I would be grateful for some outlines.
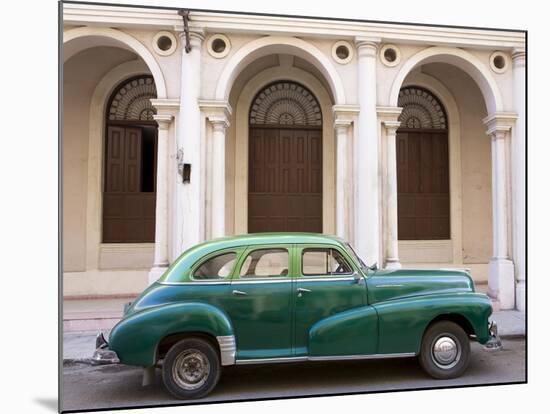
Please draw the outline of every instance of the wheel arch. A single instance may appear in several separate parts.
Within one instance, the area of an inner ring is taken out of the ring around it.
[[[188,339],[193,338],[205,340],[207,342],[215,349],[220,357],[220,349],[219,344],[215,336],[210,333],[198,331],[183,331],[181,332],[173,333],[166,335],[160,339],[156,346],[155,355],[155,361],[157,364],[159,360],[163,359],[166,354],[171,347],[180,341],[184,339]]]
[[[456,324],[462,328],[468,336],[476,335],[476,333],[472,323],[467,317],[462,314],[454,312],[449,313],[442,313],[432,319],[427,325],[424,330],[422,337],[424,337],[429,328],[439,321],[447,321],[452,322]]]

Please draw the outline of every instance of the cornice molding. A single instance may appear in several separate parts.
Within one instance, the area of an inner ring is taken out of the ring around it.
[[[309,19],[293,17],[282,17],[191,11],[190,29],[196,28],[203,29],[207,32],[269,34],[347,39],[352,40],[363,37],[379,38],[381,42],[440,45],[460,47],[512,49],[525,47],[525,33],[519,32],[420,26],[392,23],[336,21],[320,19]],[[150,9],[97,5],[64,3],[63,8],[64,25],[84,25],[123,28],[138,28],[154,30],[168,30],[183,31],[183,24],[176,10]]]

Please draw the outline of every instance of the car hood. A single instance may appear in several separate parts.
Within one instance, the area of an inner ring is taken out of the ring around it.
[[[382,270],[375,273],[367,278],[367,284],[370,304],[409,297],[440,294],[457,293],[470,293],[475,291],[474,283],[468,272],[461,270],[443,270],[407,269],[400,269],[396,270]]]

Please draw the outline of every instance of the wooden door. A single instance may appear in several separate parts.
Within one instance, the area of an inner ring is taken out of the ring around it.
[[[435,130],[399,130],[397,136],[397,166],[398,188],[398,236],[400,240],[427,240],[450,239],[449,184],[448,138],[446,131]]]
[[[103,242],[107,243],[126,242],[154,242],[155,220],[155,205],[156,197],[154,191],[143,191],[143,137],[141,128],[113,126],[109,126],[107,130],[106,149],[105,181],[103,199]]]
[[[289,231],[322,232],[322,134],[320,129],[255,128],[250,128],[249,163],[248,232]]]

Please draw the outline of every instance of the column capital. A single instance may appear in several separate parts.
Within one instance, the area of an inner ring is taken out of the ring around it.
[[[158,123],[159,129],[164,130],[168,129],[173,119],[173,115],[167,114],[155,114],[154,116],[153,114],[153,119]]]
[[[163,114],[175,116],[180,109],[180,103],[179,99],[150,99],[151,104],[157,111],[158,116]]]
[[[203,113],[214,126],[215,130],[221,128],[226,128],[230,125],[230,121],[232,113],[232,109],[230,105],[227,101],[207,100],[199,100],[199,107]]]
[[[402,123],[399,121],[394,121],[386,120],[387,121],[382,121],[383,124],[386,129],[386,132],[390,134],[395,134]]]
[[[487,129],[486,134],[492,137],[496,138],[500,138],[504,137],[507,132],[514,126],[518,116],[516,113],[510,112],[499,112],[490,115],[483,119],[483,123],[486,125]]]
[[[190,39],[196,38],[202,41],[204,40],[206,33],[204,28],[202,27],[194,26],[190,26],[189,29],[189,33]],[[183,40],[185,37],[185,33],[184,29],[183,24],[179,24],[174,26],[174,29],[179,35]]]
[[[403,109],[403,108],[399,107],[385,106],[377,106],[376,109],[378,118],[386,127],[386,123],[390,124],[392,123],[399,122],[399,118]]]
[[[205,38],[205,30],[201,27],[189,27],[189,41],[192,48],[195,47],[200,48]],[[183,29],[183,25],[176,25],[175,30],[179,32],[179,36],[181,40],[184,44],[183,50],[185,54],[185,47],[186,37],[185,32]]]
[[[381,43],[381,38],[373,37],[367,37],[359,36],[355,38],[355,43],[358,53],[358,57],[376,57],[377,51]]]
[[[334,124],[334,129],[338,132],[347,132],[348,129],[353,121],[346,119],[335,119]]]
[[[525,65],[526,57],[526,53],[525,48],[514,48],[512,51],[512,57],[513,67],[524,67]]]
[[[229,127],[230,124],[228,119],[225,117],[209,117],[209,120],[213,127],[214,132],[221,132],[225,131],[225,129]]]
[[[332,109],[334,120],[334,128],[344,126],[348,127],[356,118],[359,113],[360,109],[359,105],[333,105]]]

